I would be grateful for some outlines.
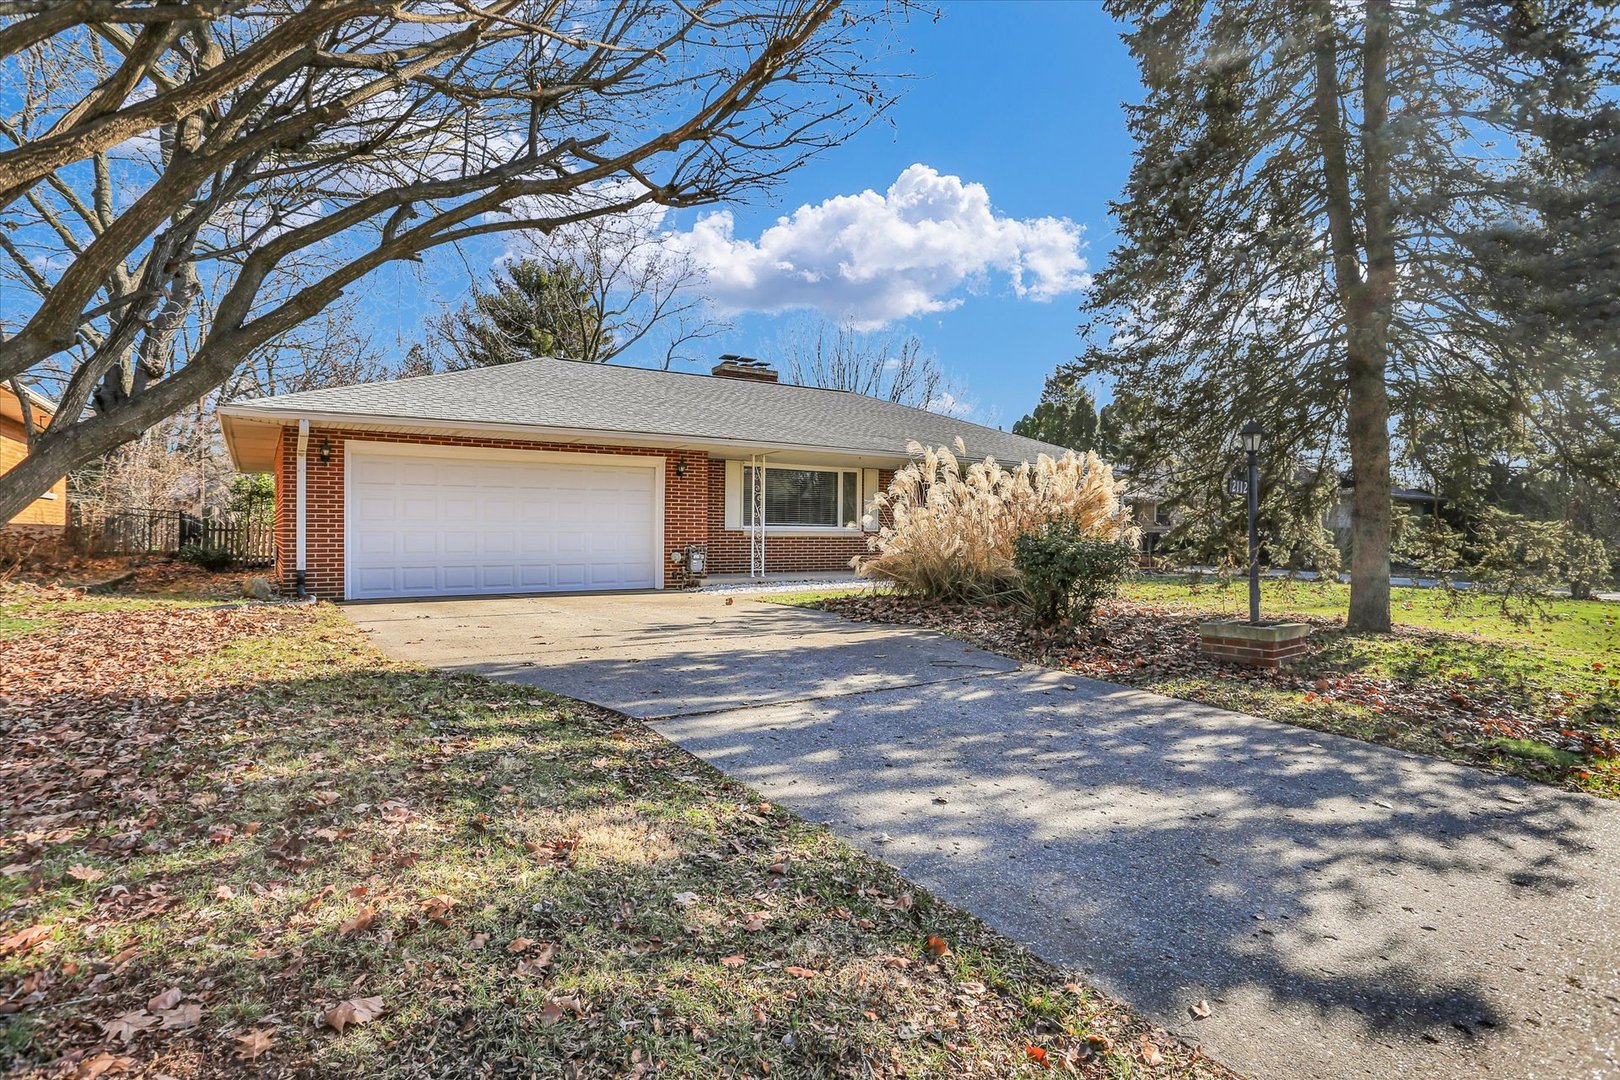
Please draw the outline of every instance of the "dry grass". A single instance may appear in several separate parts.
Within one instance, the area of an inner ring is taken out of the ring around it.
[[[990,457],[963,468],[957,455],[966,453],[960,441],[956,450],[909,445],[916,459],[896,474],[888,490],[875,497],[874,513],[886,510],[891,521],[869,539],[871,554],[853,562],[860,576],[890,582],[901,592],[939,601],[980,602],[1006,599],[1018,589],[1018,574],[1013,565],[1015,538],[1055,521],[1073,521],[1085,536],[1116,541],[1132,539],[1132,530],[1119,498],[1122,487],[1095,454],[1041,457],[1008,470]]]

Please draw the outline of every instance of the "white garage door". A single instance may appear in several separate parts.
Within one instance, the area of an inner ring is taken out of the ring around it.
[[[589,455],[488,452],[409,454],[350,443],[347,456],[347,594],[350,599],[652,588],[660,566],[657,503],[658,458],[607,465]]]

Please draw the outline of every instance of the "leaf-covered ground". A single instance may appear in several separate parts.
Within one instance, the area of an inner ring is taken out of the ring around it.
[[[24,1076],[952,1076],[1230,1077],[1230,1073],[793,815],[768,805],[627,718],[526,689],[413,669],[380,658],[333,608],[259,605],[223,608],[196,600],[86,597],[72,591],[10,585],[0,596],[0,1074]]]
[[[1260,671],[1212,662],[1198,653],[1198,624],[1214,614],[1231,615],[1247,607],[1246,591],[1149,579],[1132,585],[1124,597],[1100,610],[1092,627],[1070,638],[1034,627],[1016,610],[939,606],[889,594],[821,595],[798,598],[853,619],[925,625],[1008,655],[1094,677],[1615,798],[1620,797],[1620,603],[1550,601],[1544,614],[1516,623],[1482,600],[1451,611],[1435,590],[1396,589],[1396,633],[1384,636],[1349,634],[1342,629],[1346,591],[1339,585],[1267,584],[1263,610],[1272,617],[1289,613],[1312,622],[1311,651],[1288,670]]]

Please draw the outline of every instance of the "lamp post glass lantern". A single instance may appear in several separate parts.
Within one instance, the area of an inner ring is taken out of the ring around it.
[[[1250,625],[1259,625],[1260,618],[1259,555],[1257,526],[1258,506],[1258,453],[1263,443],[1264,431],[1257,421],[1250,420],[1239,433],[1247,458],[1247,488]]]

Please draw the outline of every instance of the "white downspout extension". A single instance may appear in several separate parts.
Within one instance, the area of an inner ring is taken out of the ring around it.
[[[295,555],[295,574],[297,594],[300,598],[307,596],[306,551],[306,481],[309,422],[306,418],[299,421],[296,464]]]

